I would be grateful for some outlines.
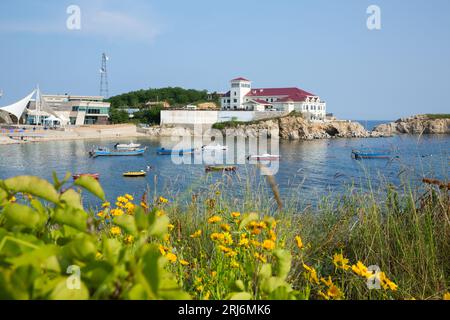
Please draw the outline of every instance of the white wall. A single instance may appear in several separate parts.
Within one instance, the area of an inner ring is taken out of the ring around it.
[[[234,117],[235,121],[251,121],[255,119],[255,112],[253,111],[220,111],[218,115],[218,122],[223,122],[232,121]]]
[[[213,124],[217,122],[218,116],[218,111],[210,111],[188,110],[162,110],[161,113],[161,125],[184,124]]]

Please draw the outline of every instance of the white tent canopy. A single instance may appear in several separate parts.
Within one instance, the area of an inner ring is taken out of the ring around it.
[[[9,113],[14,115],[19,120],[23,114],[26,108],[32,97],[36,92],[36,90],[33,91],[33,92],[26,97],[19,101],[15,103],[8,106],[2,107],[0,107],[0,110],[5,111]]]

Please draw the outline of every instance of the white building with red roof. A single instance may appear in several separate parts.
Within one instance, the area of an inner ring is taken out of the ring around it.
[[[326,104],[320,97],[316,95],[295,87],[289,88],[252,88],[252,81],[241,77],[231,80],[231,89],[222,97],[221,102],[222,110],[261,111],[273,111],[290,112],[294,111],[303,113],[305,117],[311,120],[324,120],[326,116]]]

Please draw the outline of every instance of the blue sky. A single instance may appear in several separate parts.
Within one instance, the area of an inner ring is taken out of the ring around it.
[[[5,91],[0,106],[26,96],[38,82],[45,93],[99,94],[99,72],[101,53],[106,51],[110,58],[109,65],[110,91],[111,95],[151,87],[180,86],[188,88],[227,91],[229,79],[240,76],[252,79],[255,87],[273,87],[296,86],[319,95],[327,101],[329,111],[342,118],[355,119],[393,119],[419,113],[450,113],[450,0],[340,0],[281,0],[277,1],[237,0],[218,1],[202,0],[135,0],[131,1],[109,0],[1,0],[0,5],[0,90]],[[382,30],[370,31],[366,28],[367,7],[374,4],[381,8]],[[81,30],[71,31],[66,28],[67,8],[71,3],[81,7]]]

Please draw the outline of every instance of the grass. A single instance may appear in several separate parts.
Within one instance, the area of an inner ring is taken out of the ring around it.
[[[426,117],[429,119],[450,119],[450,114],[426,114]]]
[[[264,216],[270,216],[276,220],[276,246],[292,252],[292,267],[287,281],[301,293],[301,297],[311,299],[336,298],[326,294],[327,287],[310,279],[304,265],[311,267],[321,280],[332,279],[342,294],[339,298],[354,299],[441,299],[450,286],[450,265],[447,260],[450,255],[450,205],[448,191],[430,188],[424,195],[410,189],[396,190],[391,186],[385,186],[383,202],[374,192],[364,193],[360,190],[350,190],[346,195],[336,199],[324,198],[316,208],[309,207],[302,211],[288,205],[282,211],[269,212],[276,205],[272,195],[260,193],[246,193],[242,199],[232,199],[222,194],[220,186],[210,188],[210,192],[200,198],[196,198],[186,207],[173,203],[165,209],[173,221],[175,233],[167,245],[174,248],[190,265],[189,271],[181,270],[178,275],[187,291],[196,298],[224,299],[229,292],[227,288],[242,277],[251,283],[251,276],[244,270],[249,258],[254,264],[256,248],[241,249],[236,243],[244,232],[234,225],[231,215],[235,211],[243,215],[253,212],[258,213],[260,221],[264,221]],[[341,254],[349,260],[349,267],[359,261],[368,266],[377,266],[399,287],[395,290],[368,290],[365,279],[358,278],[354,272],[336,267],[332,262],[334,256]],[[235,245],[229,246],[239,254],[236,261],[243,269],[230,269],[229,260],[221,254],[217,255],[217,241],[211,240],[211,234],[223,232],[223,223],[230,226]],[[208,223],[208,219],[214,215],[222,218],[219,224]],[[210,275],[222,270],[221,281],[214,281]],[[270,237],[263,233],[255,239],[261,243]],[[295,238],[300,237],[305,246],[300,251]],[[200,230],[203,234],[194,240],[191,236]],[[199,277],[208,283],[196,283]]]

